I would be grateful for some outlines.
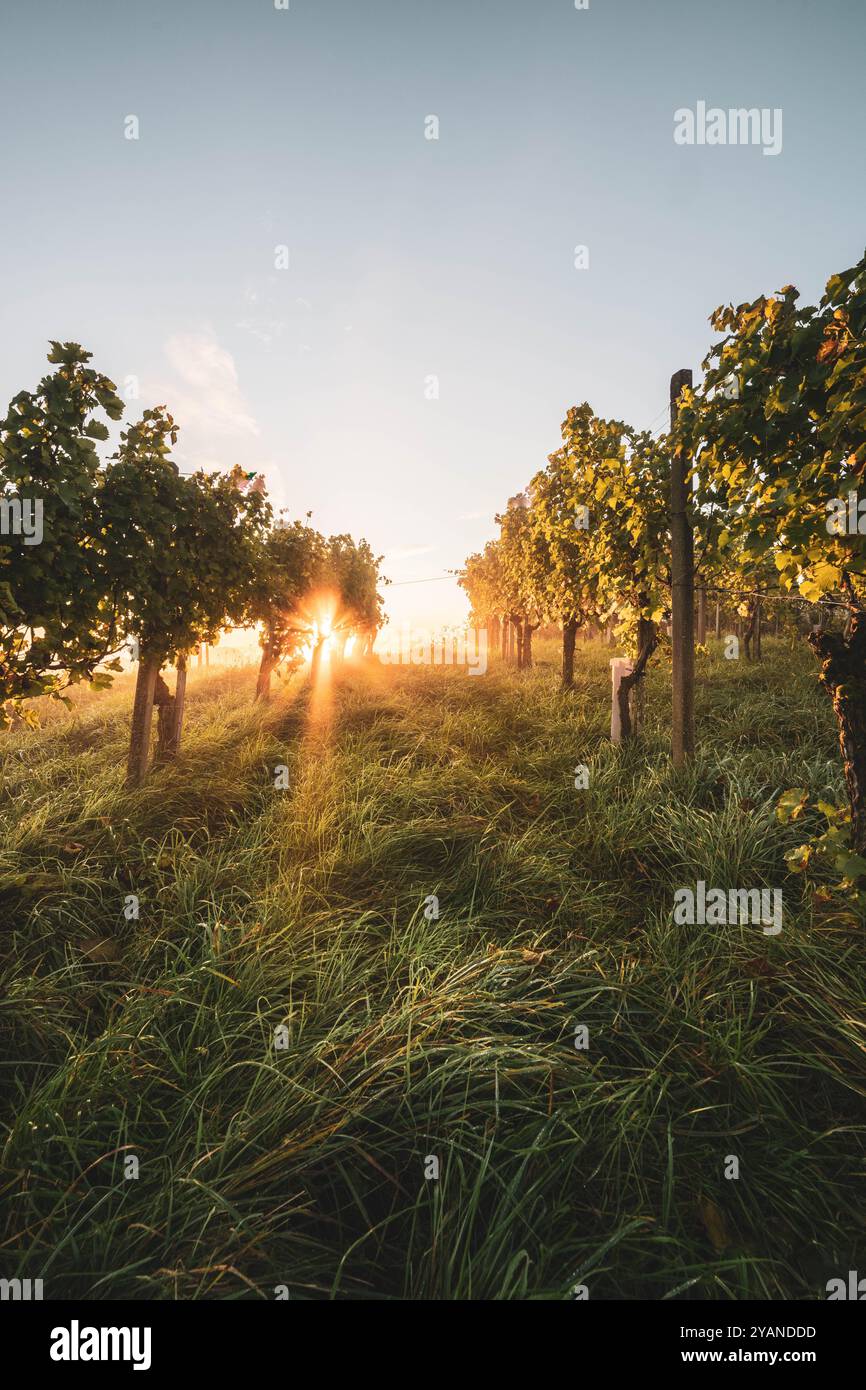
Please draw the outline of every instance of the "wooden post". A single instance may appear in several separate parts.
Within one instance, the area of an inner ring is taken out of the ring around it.
[[[704,585],[699,585],[697,593],[697,641],[698,645],[704,645],[706,641],[706,589]]]
[[[688,463],[681,446],[675,446],[671,467],[671,560],[672,594],[672,750],[674,766],[681,766],[694,753],[695,741],[694,706],[694,545],[687,479]],[[675,432],[679,397],[683,388],[692,384],[692,371],[683,368],[672,376],[670,384],[670,404],[671,430]]]
[[[721,634],[721,613],[720,602],[717,598],[715,612],[715,635],[716,639],[719,639]]]
[[[127,785],[134,786],[139,785],[146,775],[149,758],[153,707],[156,682],[161,663],[159,658],[142,653],[139,662],[136,682],[127,770]]]
[[[562,658],[562,685],[564,689],[572,689],[574,684],[574,667],[575,645],[577,629],[577,621],[574,617],[565,621],[563,625]]]

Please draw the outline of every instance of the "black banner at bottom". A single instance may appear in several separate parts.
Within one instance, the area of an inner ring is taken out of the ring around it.
[[[341,1363],[354,1372],[377,1355],[370,1341],[370,1316],[383,1316],[389,1336],[411,1331],[422,1341],[424,1376],[437,1364],[453,1367],[458,1348],[443,1326],[444,1307],[440,1304],[389,1306],[374,1314],[372,1304],[323,1306],[301,1300],[270,1304],[249,1300],[181,1303],[88,1302],[0,1302],[0,1324],[5,1332],[7,1357],[14,1350],[24,1369],[59,1377],[99,1375],[100,1371],[145,1375],[214,1374],[224,1381],[228,1375],[297,1371],[294,1361],[302,1347],[312,1356],[324,1345],[306,1339],[324,1336],[329,1376]],[[513,1355],[518,1337],[521,1357],[547,1362],[548,1350],[531,1335],[541,1329],[574,1338],[582,1358],[589,1353],[611,1371],[667,1372],[674,1367],[806,1365],[825,1376],[857,1362],[866,1323],[856,1300],[799,1303],[575,1302],[556,1313],[507,1306],[507,1322],[499,1325],[496,1303],[456,1315],[460,1338],[459,1360],[464,1370],[473,1341],[487,1368],[500,1340],[501,1353]]]

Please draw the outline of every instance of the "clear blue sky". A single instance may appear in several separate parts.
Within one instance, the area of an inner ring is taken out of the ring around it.
[[[275,500],[327,530],[367,535],[395,582],[444,573],[494,533],[493,515],[558,445],[566,407],[581,401],[640,426],[661,425],[672,370],[698,365],[712,337],[705,319],[714,306],[794,282],[811,302],[830,273],[856,261],[866,241],[866,4],[861,0],[592,0],[585,12],[566,0],[293,0],[285,12],[267,0],[16,0],[2,8],[2,132],[5,185],[0,261],[5,328],[0,344],[2,401],[41,376],[49,337],[78,339],[117,382],[136,374],[143,405],[166,401],[181,425],[180,466],[240,463],[264,470]],[[783,151],[774,159],[753,146],[682,147],[673,143],[674,110],[697,104],[783,109]],[[420,621],[463,614],[460,591],[449,581],[389,589],[392,616]],[[589,270],[574,269],[574,245],[589,246]],[[289,246],[289,270],[274,269],[274,246]],[[440,119],[439,141],[424,139],[425,116]],[[126,116],[139,117],[140,140],[124,139]],[[424,399],[425,377],[439,376],[439,400]]]

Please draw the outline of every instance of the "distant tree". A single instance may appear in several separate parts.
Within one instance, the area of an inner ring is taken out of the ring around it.
[[[262,657],[257,681],[256,699],[268,699],[272,674],[283,662],[298,662],[300,651],[312,636],[314,619],[311,606],[313,595],[324,582],[327,550],[325,539],[317,530],[297,520],[290,524],[280,521],[271,529],[263,545],[255,581],[252,616],[261,626]]]
[[[471,554],[458,574],[458,584],[466,593],[470,606],[470,621],[477,626],[486,626],[491,640],[495,641],[506,618],[504,577],[502,571],[502,543],[497,539],[486,542],[483,552]]]
[[[363,652],[369,653],[383,619],[383,599],[379,592],[381,557],[376,557],[366,539],[356,541],[347,533],[328,537],[324,566],[324,586],[332,605],[331,629],[341,652],[351,634],[361,639]],[[316,656],[321,653],[321,638]]]
[[[271,512],[263,491],[243,488],[244,473],[181,475],[168,454],[177,437],[177,426],[162,406],[146,410],[141,420],[122,433],[120,445],[106,469],[99,497],[102,569],[108,586],[124,616],[125,630],[137,639],[139,660],[127,778],[135,784],[147,769],[152,704],[161,705],[159,757],[174,756],[179,745],[187,654],[204,642],[214,642],[224,628],[251,623],[256,596],[255,583]],[[178,665],[178,690],[173,701],[159,673],[164,665],[172,661]]]
[[[670,466],[665,441],[655,441],[648,432],[637,433],[619,421],[602,419],[585,403],[569,410],[562,427],[563,449],[555,467],[562,470],[562,501],[566,517],[569,511],[585,520],[586,552],[580,564],[580,586],[575,595],[596,614],[616,614],[621,634],[634,644],[634,671],[621,682],[620,695],[623,737],[633,734],[629,705],[632,692],[638,690],[659,640],[659,623],[664,614],[669,576],[668,493]]]
[[[535,553],[533,568],[539,606],[546,616],[562,624],[562,684],[565,689],[573,688],[575,643],[578,629],[598,616],[595,607],[597,596],[589,579],[590,546],[588,532],[588,515],[576,509],[570,500],[573,496],[573,474],[566,451],[562,449],[549,456],[547,468],[535,474],[530,486],[532,500],[529,518],[529,534]]]
[[[537,538],[531,533],[529,513],[529,498],[523,493],[510,500],[506,511],[496,516],[496,520],[500,526],[499,552],[504,608],[507,620],[511,623],[515,634],[518,668],[523,669],[532,666],[532,634],[542,620],[539,577],[535,566]]]

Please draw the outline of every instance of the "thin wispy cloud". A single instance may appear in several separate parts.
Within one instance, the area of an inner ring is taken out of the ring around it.
[[[244,315],[236,324],[237,328],[249,334],[268,347],[284,334],[287,326],[286,321],[275,315],[268,302],[269,295],[254,284],[248,284],[243,290]]]
[[[286,326],[284,322],[274,319],[269,319],[264,318],[247,318],[239,321],[236,326],[265,344],[269,346],[284,333]]]
[[[432,553],[437,548],[433,546],[419,546],[417,547],[405,547],[392,550],[384,556],[385,561],[392,563]]]
[[[211,329],[199,332],[175,334],[164,345],[165,355],[175,374],[175,381],[167,386],[167,396],[172,412],[182,429],[197,433],[204,432],[211,438],[215,436],[259,436],[260,430],[240,388],[236,366],[232,354],[220,344]]]

